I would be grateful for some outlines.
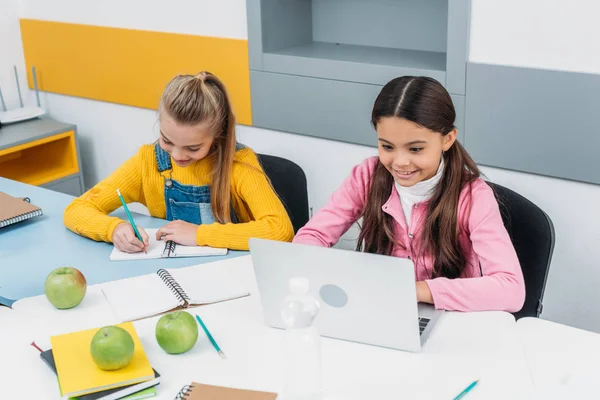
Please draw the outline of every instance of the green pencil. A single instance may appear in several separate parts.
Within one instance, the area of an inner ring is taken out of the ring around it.
[[[458,395],[452,400],[457,400],[461,399],[478,384],[478,380],[477,380],[473,382]]]
[[[208,330],[206,326],[197,314],[196,318],[199,323],[210,341],[215,349],[221,357],[221,358],[225,359],[226,357],[224,353],[220,348]]]
[[[138,238],[143,245],[144,245],[144,242],[141,235],[138,230],[132,216],[124,199],[121,194],[119,189],[117,189],[117,193],[125,211],[130,223],[132,226],[137,238]],[[145,245],[144,248],[144,252],[147,253]]]

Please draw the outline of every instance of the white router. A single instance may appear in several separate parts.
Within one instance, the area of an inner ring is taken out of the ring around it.
[[[37,103],[37,107],[24,107],[19,82],[17,69],[14,65],[14,70],[20,103],[20,108],[9,110],[7,108],[0,88],[0,100],[2,104],[2,111],[0,113],[0,125],[16,123],[40,117],[45,114],[45,110],[41,108],[35,67],[32,67],[32,72]]]

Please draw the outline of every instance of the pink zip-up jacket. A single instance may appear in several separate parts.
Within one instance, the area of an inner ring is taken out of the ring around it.
[[[408,229],[397,190],[393,187],[390,197],[382,207],[382,211],[392,216],[395,223],[394,232],[398,241],[407,247],[394,246],[392,256],[410,258],[415,264],[416,281],[425,281],[428,285],[437,309],[464,311],[501,310],[515,313],[522,308],[525,298],[525,287],[522,271],[514,248],[502,220],[498,204],[491,188],[482,180],[478,179],[472,183],[472,196],[469,196],[469,190],[466,186],[460,195],[458,215],[460,232],[459,238],[468,263],[461,277],[456,279],[440,278],[431,279],[433,264],[430,256],[419,256],[420,234],[426,217],[427,201],[415,204],[411,216],[410,230]],[[351,174],[331,197],[328,203],[313,216],[306,226],[299,230],[293,242],[328,247],[334,245],[339,239],[361,215],[368,195],[369,182],[378,161],[378,157],[371,157],[355,167]]]

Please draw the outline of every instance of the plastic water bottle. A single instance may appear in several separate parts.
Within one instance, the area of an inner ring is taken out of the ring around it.
[[[320,400],[322,395],[321,376],[321,341],[319,333],[313,322],[319,311],[319,302],[309,294],[309,282],[307,278],[298,277],[290,279],[289,286],[289,294],[285,299],[281,311],[281,315],[286,328],[284,336],[284,383],[282,391],[283,400]]]

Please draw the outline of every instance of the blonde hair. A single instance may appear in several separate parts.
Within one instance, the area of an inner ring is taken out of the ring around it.
[[[215,134],[211,155],[214,154],[215,160],[211,178],[211,208],[216,221],[220,223],[231,222],[231,178],[234,158],[236,149],[235,118],[229,97],[224,84],[212,73],[203,71],[195,75],[178,75],[169,82],[162,95],[159,106],[159,111],[166,113],[179,124],[192,125],[207,123]]]

